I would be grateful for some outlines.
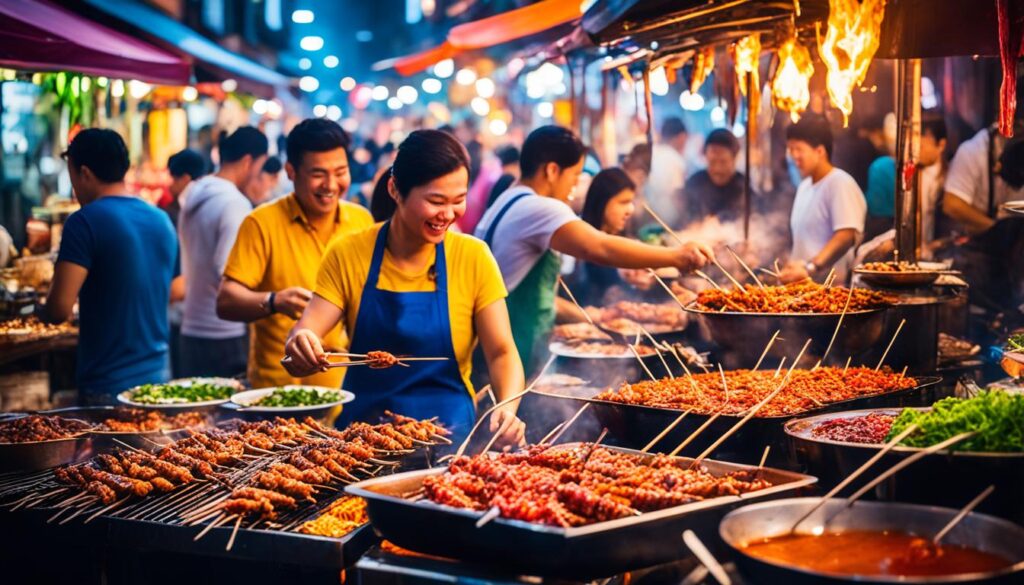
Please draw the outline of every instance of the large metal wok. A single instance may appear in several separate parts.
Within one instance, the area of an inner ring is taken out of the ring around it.
[[[815,483],[816,479],[810,476],[767,467],[762,471],[773,487],[744,495],[715,498],[631,517],[574,528],[564,528],[498,518],[477,529],[482,513],[445,506],[424,500],[410,501],[402,496],[421,488],[424,478],[446,472],[446,467],[415,471],[367,480],[347,487],[346,492],[366,499],[371,523],[380,536],[402,547],[419,552],[494,566],[520,574],[559,577],[577,580],[604,577],[685,557],[688,553],[679,535],[687,528],[711,538],[724,513],[744,502],[779,497]],[[705,459],[704,464],[715,475],[754,467]],[[614,449],[626,453],[638,453],[625,449]],[[684,463],[692,460],[679,458]]]
[[[955,451],[943,451],[925,458],[880,484],[873,492],[878,499],[910,501],[926,504],[957,507],[962,505],[990,485],[996,485],[996,491],[979,506],[978,510],[1024,524],[1024,453],[986,453]],[[796,466],[819,477],[822,488],[831,488],[859,467],[878,451],[881,446],[836,441],[814,437],[811,431],[824,420],[839,418],[853,418],[873,413],[898,414],[901,410],[881,408],[849,411],[798,418],[785,423],[784,431],[788,438],[790,454]],[[888,468],[921,449],[910,447],[896,447],[874,465],[880,470]]]
[[[917,377],[918,385],[910,389],[862,397],[828,404],[798,414],[768,417],[754,417],[715,451],[712,456],[718,459],[749,462],[758,462],[767,444],[772,446],[769,460],[774,464],[785,465],[789,463],[787,438],[783,428],[785,423],[797,416],[840,411],[853,408],[917,406],[920,394],[942,381],[940,377]],[[635,448],[643,447],[681,415],[683,410],[626,404],[594,399],[559,396],[564,399],[591,403],[590,409],[603,426],[608,428],[615,444]],[[741,419],[735,415],[722,415],[681,451],[682,455],[697,456]],[[651,450],[669,452],[710,419],[710,415],[690,413]]]
[[[824,355],[840,318],[840,314],[720,312],[698,309],[694,301],[684,307],[687,312],[696,315],[712,339],[723,351],[722,361],[731,369],[753,367],[776,330],[782,342],[776,341],[769,352],[769,357],[780,359],[786,355],[791,359],[807,339],[813,339],[806,354],[809,360]],[[861,354],[879,342],[885,330],[887,308],[846,312],[825,364],[843,364],[848,356]]]
[[[794,498],[745,506],[728,514],[720,524],[719,535],[735,553],[736,561],[743,574],[758,583],[784,583],[788,585],[840,583],[1021,583],[1024,579],[1024,528],[1002,519],[977,513],[970,513],[944,537],[943,543],[963,545],[1002,556],[1014,562],[1012,566],[996,572],[971,574],[948,577],[846,576],[816,572],[790,565],[760,560],[744,552],[745,544],[765,538],[787,534],[794,523],[819,502],[819,498]],[[836,516],[827,526],[830,532],[849,530],[881,531],[886,530],[899,531],[929,537],[935,534],[958,513],[958,509],[931,507],[913,504],[856,501],[850,510]],[[808,530],[834,514],[845,504],[842,499],[829,501],[800,526]]]

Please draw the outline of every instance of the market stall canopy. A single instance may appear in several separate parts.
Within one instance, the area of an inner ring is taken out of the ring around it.
[[[453,46],[460,49],[476,49],[489,47],[530,36],[576,20],[582,16],[580,0],[541,0],[540,2],[472,22],[461,24],[451,29],[448,34],[448,41]]]
[[[189,64],[173,54],[89,20],[44,0],[14,0],[0,4],[0,66],[31,70],[69,70],[88,74],[120,78],[134,78],[153,83],[177,85],[187,84],[192,73]]]
[[[404,76],[409,76],[424,70],[437,62],[453,57],[464,51],[483,49],[530,37],[568,25],[582,16],[580,0],[542,0],[537,3],[489,17],[459,25],[450,30],[445,41],[439,45],[410,55],[380,61],[374,64],[373,70],[380,71],[393,68]],[[572,31],[563,31],[559,38]]]
[[[246,80],[269,88],[289,85],[289,78],[269,68],[226,49],[187,26],[144,4],[128,0],[84,0],[87,4],[150,35],[173,50],[183,53],[191,59],[212,66],[230,76],[238,76],[240,84]]]
[[[393,68],[402,76],[411,76],[439,62],[457,55],[460,51],[454,48],[449,42],[445,41],[439,45],[413,54],[380,61],[374,64],[372,68],[375,72]]]

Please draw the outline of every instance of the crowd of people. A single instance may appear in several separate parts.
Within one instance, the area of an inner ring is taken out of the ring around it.
[[[49,296],[38,314],[49,323],[67,320],[77,299],[80,309],[78,389],[84,402],[104,403],[126,388],[179,376],[245,376],[253,388],[302,383],[339,388],[345,368],[330,367],[332,350],[362,354],[377,350],[447,359],[388,370],[351,368],[343,384],[358,396],[341,421],[368,420],[389,409],[425,419],[437,415],[455,429],[466,430],[475,417],[473,366],[484,370],[498,402],[523,390],[525,375],[536,372],[555,320],[580,320],[578,309],[558,294],[557,280],[563,275],[586,304],[600,304],[617,295],[638,298],[651,293],[651,268],[691,274],[715,259],[714,242],[640,241],[639,230],[656,220],[682,230],[706,220],[739,221],[747,198],[756,217],[773,213],[737,168],[740,140],[726,129],[715,129],[702,140],[706,167],[690,173],[683,155],[688,132],[680,119],[666,119],[657,144],[635,148],[618,164],[597,170],[596,157],[572,131],[556,125],[537,128],[519,144],[502,146],[484,163],[482,146],[443,130],[414,130],[394,149],[382,152],[369,199],[352,202],[352,139],[337,123],[320,118],[301,121],[287,136],[284,161],[269,155],[268,137],[252,126],[222,136],[217,145],[219,165],[211,174],[203,157],[189,149],[170,157],[171,197],[163,210],[130,195],[124,181],[129,159],[123,139],[112,130],[90,129],[78,133],[66,152],[72,187],[82,207],[66,223]],[[890,154],[873,159],[861,181],[834,164],[832,127],[826,119],[809,114],[786,130],[787,161],[799,175],[789,219],[789,248],[778,275],[783,282],[847,275],[856,258],[885,255],[893,240],[892,220],[898,171]],[[1024,142],[1007,143],[986,129],[962,145],[945,165],[946,131],[940,119],[923,122],[920,158],[924,241],[940,241],[939,211],[970,234],[995,226],[1002,202],[1024,198]],[[513,400],[495,412],[490,426],[511,443],[523,439]],[[294,189],[275,199],[282,169]],[[673,284],[680,297],[692,293]]]

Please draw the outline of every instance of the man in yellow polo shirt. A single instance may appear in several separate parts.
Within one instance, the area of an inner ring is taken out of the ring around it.
[[[340,235],[362,231],[374,224],[370,213],[362,207],[340,200],[351,184],[347,152],[349,138],[339,125],[326,119],[308,119],[296,126],[288,135],[286,171],[296,190],[291,195],[257,208],[242,223],[226,265],[217,300],[218,317],[252,323],[248,379],[254,388],[303,383],[339,388],[343,374],[340,368],[300,379],[290,376],[280,364],[288,332],[311,298],[321,260],[331,242]],[[341,328],[337,325],[324,340],[324,347],[335,349],[346,347]]]

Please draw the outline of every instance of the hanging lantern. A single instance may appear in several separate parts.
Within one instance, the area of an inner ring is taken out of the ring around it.
[[[779,63],[772,84],[773,105],[780,110],[789,112],[792,120],[796,122],[809,105],[810,97],[809,82],[814,70],[809,51],[806,47],[800,45],[795,37],[783,44],[778,50],[778,57]]]
[[[819,54],[827,69],[826,84],[831,102],[843,113],[845,127],[853,108],[852,97],[853,88],[862,84],[872,59],[879,46],[881,25],[884,15],[885,0],[829,0],[830,13],[825,37],[819,43]]]

